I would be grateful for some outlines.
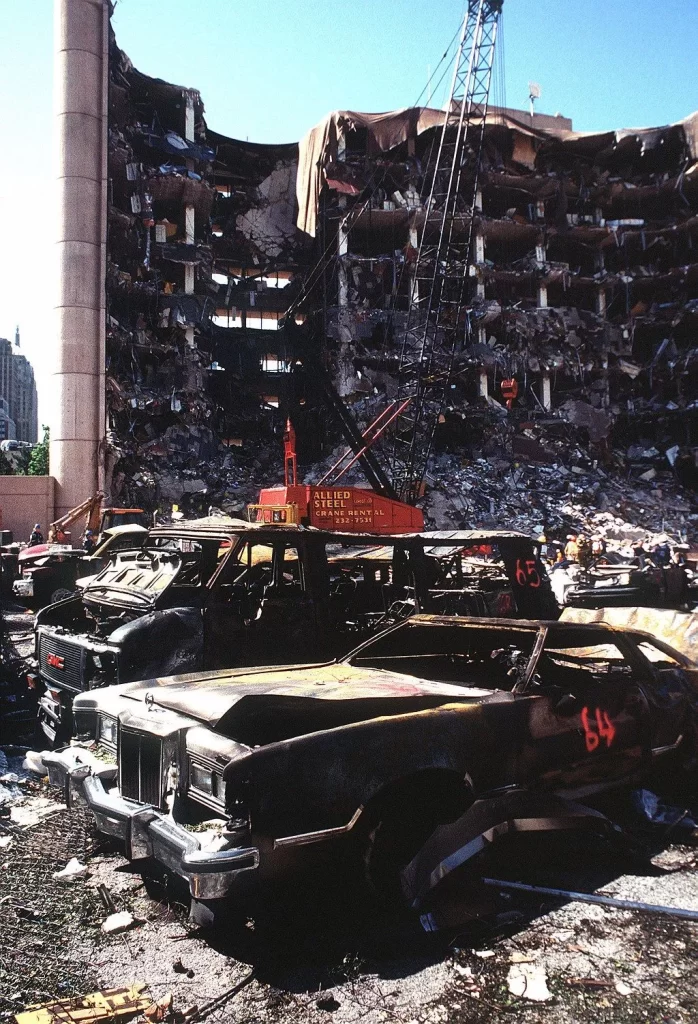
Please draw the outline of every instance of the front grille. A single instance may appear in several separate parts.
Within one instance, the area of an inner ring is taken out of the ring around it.
[[[122,729],[120,733],[118,758],[121,795],[125,798],[161,807],[163,792],[162,757],[162,743],[160,739],[149,734],[132,732]]]
[[[84,688],[82,677],[82,660],[83,648],[74,643],[41,631],[39,645],[40,671],[45,678],[73,689],[80,690]],[[53,661],[51,665],[49,658]]]

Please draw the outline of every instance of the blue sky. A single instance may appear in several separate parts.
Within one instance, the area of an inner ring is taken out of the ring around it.
[[[327,112],[338,107],[378,112],[414,103],[458,27],[466,0],[354,0],[349,4],[319,0],[118,0],[113,22],[119,43],[142,72],[201,90],[209,126],[222,133],[261,142],[294,142]],[[526,106],[529,80],[543,87],[539,110],[571,116],[578,130],[649,126],[678,120],[698,107],[698,0],[505,0],[503,22],[505,85],[493,98],[517,107]],[[40,405],[45,408],[44,382],[51,343],[51,182],[52,0],[0,0],[3,29],[3,59],[0,63],[0,134],[4,159],[0,168],[0,217],[4,237],[0,252],[0,336],[10,337],[20,323],[25,353],[34,361],[40,387]]]

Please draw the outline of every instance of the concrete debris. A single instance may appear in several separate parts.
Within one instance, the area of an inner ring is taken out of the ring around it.
[[[453,966],[453,971],[459,978],[459,987],[469,996],[475,999],[479,999],[481,995],[481,988],[474,976],[471,967],[455,963]]]
[[[547,986],[547,979],[545,970],[542,965],[533,963],[520,963],[511,966],[507,976],[507,985],[510,992],[516,996],[532,1002],[549,1002],[553,997]]]
[[[622,981],[617,981],[614,985],[615,990],[619,995],[624,996],[628,996],[632,995],[636,990]]]
[[[109,915],[102,924],[102,931],[107,934],[114,934],[129,930],[136,924],[134,917],[129,911],[122,911]]]
[[[40,755],[37,751],[28,750],[25,755],[22,766],[26,771],[45,777],[47,772]]]
[[[53,873],[52,877],[58,880],[62,880],[70,882],[80,878],[85,878],[88,874],[88,868],[76,858],[71,858],[63,869]]]

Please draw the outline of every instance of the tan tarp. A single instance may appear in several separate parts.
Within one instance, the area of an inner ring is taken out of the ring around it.
[[[324,183],[324,169],[337,158],[337,142],[349,129],[366,128],[368,135],[367,153],[385,152],[431,128],[443,126],[446,111],[423,107],[412,107],[390,112],[373,114],[350,111],[334,111],[308,132],[299,143],[299,162],[296,189],[298,205],[297,228],[315,237],[320,193]],[[496,107],[487,112],[487,123],[502,125],[521,135],[533,138],[545,138],[545,131],[531,129]]]
[[[563,142],[598,140],[598,146],[607,145],[613,140],[617,143],[630,136],[636,136],[640,138],[648,149],[657,144],[663,132],[668,128],[678,126],[683,128],[687,146],[693,160],[698,160],[698,111],[681,120],[664,126],[645,128],[632,128],[603,132],[582,132],[561,130],[547,132]]]
[[[615,626],[624,626],[644,631],[663,641],[698,663],[698,614],[680,612],[669,609],[664,609],[633,607],[620,607],[591,610],[570,608],[564,608],[560,621],[573,622],[590,622],[603,621]]]
[[[298,209],[297,228],[315,237],[320,194],[324,183],[325,166],[337,159],[337,142],[347,131],[358,128],[366,128],[368,135],[368,153],[384,152],[429,129],[443,124],[445,112],[431,108],[413,107],[390,112],[373,114],[350,111],[335,111],[329,114],[303,137],[299,144],[299,162],[296,186]],[[599,147],[635,134],[645,140],[648,148],[657,143],[666,127],[638,129],[624,129],[606,132],[581,132],[547,129],[534,130],[502,111],[493,108],[487,115],[487,123],[500,124],[519,134],[541,139],[552,136],[564,143],[584,140],[597,142]],[[687,145],[693,159],[698,161],[698,111],[675,124],[683,127]],[[531,155],[521,142],[518,160],[524,154],[522,162],[530,166]]]
[[[298,206],[297,227],[304,232],[315,237],[320,192],[324,182],[324,168],[337,157],[337,143],[346,131],[364,127],[368,133],[368,152],[379,152],[391,149],[406,141],[408,137],[417,135],[430,128],[444,124],[445,112],[429,108],[415,107],[390,112],[373,114],[350,111],[334,111],[328,115],[302,138],[299,144],[299,163],[296,187]]]

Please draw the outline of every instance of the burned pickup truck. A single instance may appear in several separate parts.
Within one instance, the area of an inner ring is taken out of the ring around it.
[[[86,744],[43,755],[52,783],[61,787],[69,804],[90,806],[100,830],[123,840],[131,860],[154,857],[189,883],[194,917],[203,923],[227,896],[239,900],[259,883],[283,880],[323,859],[363,866],[371,885],[421,911],[433,907],[443,882],[506,832],[578,829],[613,832],[605,816],[575,801],[648,774],[658,760],[692,761],[695,752],[698,695],[697,666],[648,634],[611,626],[417,615],[377,635],[337,662],[305,667],[242,669],[148,680],[78,696],[74,702],[75,732]]]
[[[334,657],[353,648],[362,639],[416,611],[467,614],[551,617],[558,611],[534,543],[522,533],[468,531],[394,536],[342,535],[295,526],[259,525],[220,517],[153,528],[140,550],[117,553],[103,571],[84,586],[81,596],[46,608],[37,615],[34,684],[46,686],[39,703],[39,719],[44,735],[51,741],[68,736],[71,698],[80,691],[161,675],[245,665],[308,661]]]

